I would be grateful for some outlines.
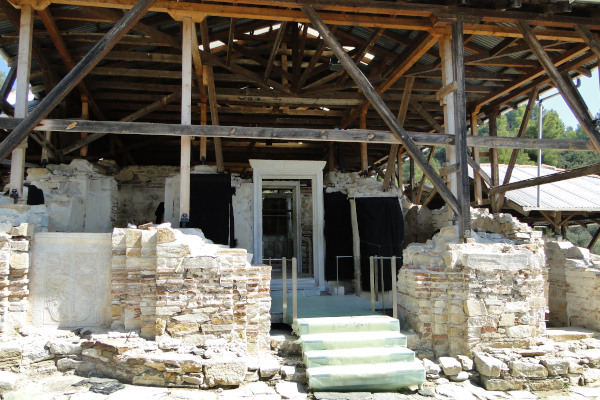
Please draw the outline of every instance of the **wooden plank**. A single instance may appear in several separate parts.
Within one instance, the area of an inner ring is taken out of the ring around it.
[[[226,65],[230,66],[231,62],[231,57],[233,52],[233,48],[235,35],[235,28],[237,19],[235,18],[231,18],[230,21],[229,37],[228,38],[227,46]]]
[[[272,50],[269,57],[267,65],[265,69],[264,78],[266,80],[268,79],[276,56],[279,49],[285,33],[287,26],[287,21],[282,21],[273,45]]]
[[[366,175],[368,171],[368,154],[367,143],[361,143],[360,145],[361,163],[361,172],[365,174]],[[361,129],[365,129],[366,131],[366,118],[367,110],[366,110],[361,114],[360,127]]]
[[[563,98],[590,139],[596,151],[600,151],[600,135],[590,117],[590,115],[586,105],[581,103],[577,97],[573,95],[569,86],[541,45],[534,33],[527,23],[521,21],[517,21],[517,25],[522,32],[523,36],[553,82],[560,92]]]
[[[470,187],[467,160],[467,131],[466,120],[467,116],[466,107],[465,78],[464,63],[463,22],[460,16],[452,25],[452,64],[454,75],[453,77],[457,87],[453,94],[455,106],[454,111],[454,119],[456,131],[455,149],[456,159],[459,166],[459,170],[457,174],[458,187],[457,192],[457,198],[462,208],[459,220],[460,228],[459,237],[463,239],[471,236],[470,209]]]
[[[434,169],[427,163],[419,149],[383,101],[377,92],[360,70],[353,62],[336,39],[331,33],[319,16],[311,6],[301,6],[302,10],[311,21],[314,28],[318,30],[324,40],[333,51],[353,79],[358,85],[385,122],[388,126],[397,140],[402,143],[406,150],[419,166],[438,190],[449,206],[461,217],[460,206],[456,198],[450,191]],[[423,44],[423,47],[431,48]]]
[[[400,125],[404,125],[407,110],[410,102],[410,98],[414,81],[414,77],[407,77],[403,93],[401,104],[398,115],[398,121]],[[382,187],[384,191],[388,190],[394,170],[394,165],[399,148],[399,145],[392,145],[390,149],[387,166]]]
[[[493,186],[498,186],[499,182],[498,151],[494,148],[489,148],[489,156],[491,167],[491,180]],[[493,137],[497,137],[497,118],[498,110],[492,110],[489,115],[488,126],[489,124],[489,136]],[[490,192],[488,192],[488,196],[489,196],[492,207],[492,211],[495,213],[502,211],[497,208],[498,204],[497,202],[498,198],[497,196]]]
[[[585,42],[591,49],[598,59],[600,59],[600,42],[597,36],[593,34],[588,26],[578,25],[574,25],[575,29],[578,33],[584,40]]]
[[[467,160],[468,163],[473,169],[482,179],[486,184],[488,187],[492,187],[492,180],[486,172],[480,167],[479,163],[477,163],[470,157],[468,157]]]
[[[566,171],[543,176],[529,179],[508,184],[505,185],[492,187],[489,191],[492,194],[497,194],[519,189],[550,183],[557,182],[587,175],[596,174],[600,172],[600,163],[597,163],[586,166]]]
[[[418,204],[421,202],[421,199],[426,179],[426,175],[423,175],[418,185],[416,194],[414,197],[414,202]],[[429,152],[427,160],[428,163],[431,163],[435,151],[435,147],[432,146],[429,150]]]
[[[431,114],[417,101],[411,101],[410,103],[412,108],[420,115],[421,115],[426,122],[438,133],[443,133],[444,131],[443,127],[439,124]]]
[[[118,41],[145,13],[155,0],[139,0],[134,7],[127,12],[120,21],[116,23],[113,27],[67,75],[63,79],[13,131],[9,135],[0,145],[0,159],[4,159],[63,98],[71,91]]]
[[[205,69],[206,79],[208,86],[208,93],[211,116],[211,121],[212,125],[219,125],[219,120],[217,99],[212,66],[206,66]],[[223,157],[221,139],[218,137],[214,137],[213,141],[215,153],[215,158],[218,172],[222,173],[224,170]],[[205,54],[211,54],[207,51],[210,47],[210,43],[208,27],[206,19],[203,19],[200,23],[202,41]]]

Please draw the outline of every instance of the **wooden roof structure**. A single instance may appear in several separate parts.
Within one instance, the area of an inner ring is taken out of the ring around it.
[[[26,161],[39,162],[42,156],[58,162],[72,157],[113,158],[124,164],[179,164],[216,163],[219,170],[246,171],[249,158],[326,160],[347,170],[376,170],[390,183],[396,161],[403,162],[407,156],[424,170],[436,189],[459,216],[468,211],[467,163],[478,172],[476,181],[489,185],[494,208],[501,209],[503,193],[497,173],[487,177],[478,167],[479,147],[487,148],[494,165],[495,147],[600,150],[599,130],[571,79],[578,75],[590,75],[600,56],[600,4],[587,0],[317,0],[214,0],[208,1],[142,0],[0,0],[0,52],[12,67],[0,92],[0,108],[13,118],[0,120],[0,129],[7,130],[0,147],[0,157],[5,158],[29,135]],[[576,142],[525,139],[521,138],[493,138],[496,115],[527,100],[529,112],[540,91],[557,87],[588,134],[590,141]],[[423,154],[423,149],[451,145],[457,154],[441,175],[456,176],[460,184],[449,190]],[[23,74],[36,98],[29,111],[13,109],[5,100],[17,74]],[[489,118],[491,137],[477,136],[477,122]],[[31,46],[22,37],[26,31],[31,38]],[[190,139],[184,146],[178,135]]]

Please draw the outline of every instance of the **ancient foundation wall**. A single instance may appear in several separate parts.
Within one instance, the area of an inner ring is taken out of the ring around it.
[[[455,227],[443,227],[436,236],[425,244],[411,244],[404,252],[404,265],[398,274],[399,314],[405,325],[417,331],[420,339],[419,348],[436,356],[466,354],[483,347],[525,347],[544,334],[546,306],[543,275],[544,255],[539,233],[523,228],[519,222],[504,215],[494,217],[484,214],[483,222],[474,220],[474,227],[491,231],[499,230],[524,240],[512,240],[504,238],[499,233],[474,232],[468,243],[459,244]],[[478,211],[473,213],[476,218],[480,216]]]
[[[548,241],[546,245],[547,265],[549,272],[549,297],[550,321],[553,325],[562,326],[572,326],[600,330],[600,315],[598,311],[600,307],[600,256],[590,253],[588,249],[577,247],[567,241]]]
[[[0,234],[0,335],[7,336],[14,334],[15,330],[25,325],[29,305],[28,298],[29,292],[30,242],[34,234],[35,226],[24,223],[7,231]]]
[[[165,182],[167,178],[178,174],[180,168],[171,166],[129,166],[122,169],[119,173],[114,176],[119,186],[118,195],[118,211],[116,217],[116,227],[125,227],[129,223],[136,225],[157,221],[155,213],[160,203],[165,201]]]
[[[110,232],[115,224],[118,204],[117,197],[117,184],[114,178],[105,175],[105,171],[84,160],[73,160],[70,164],[50,165],[46,168],[28,168],[27,173],[27,180],[43,191],[49,219],[47,225],[50,232]]]
[[[270,266],[251,266],[247,261],[247,252],[243,249],[232,249],[206,243],[200,236],[183,234],[163,225],[153,230],[125,229],[114,229],[113,236],[112,290],[112,328],[118,330],[129,330],[140,329],[142,336],[159,341],[180,339],[189,344],[201,344],[210,339],[220,338],[244,343],[249,353],[254,354],[269,347],[270,313]]]

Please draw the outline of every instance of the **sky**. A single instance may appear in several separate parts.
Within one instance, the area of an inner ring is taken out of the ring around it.
[[[582,77],[579,91],[586,103],[591,113],[593,118],[600,112],[600,82],[598,68],[592,70],[592,78]],[[556,111],[566,127],[571,127],[575,129],[579,124],[575,117],[560,95],[557,95],[543,102],[543,107],[547,110],[552,109]],[[8,72],[8,67],[4,61],[0,58],[0,70],[7,74]],[[541,95],[542,99],[558,92],[554,89],[546,92]]]

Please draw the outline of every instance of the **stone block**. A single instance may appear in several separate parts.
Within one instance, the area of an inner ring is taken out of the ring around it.
[[[454,358],[450,357],[439,357],[438,361],[445,375],[455,375],[459,374],[462,370],[462,366],[459,361]]]
[[[548,370],[548,374],[553,376],[560,375],[564,375],[568,373],[569,369],[569,360],[561,359],[542,359],[541,362],[546,368]]]
[[[15,389],[17,382],[19,378],[19,375],[12,372],[6,371],[0,371],[0,393],[5,393]]]
[[[516,378],[546,378],[548,375],[548,370],[543,365],[534,363],[517,361],[510,362],[511,375]]]
[[[141,242],[142,235],[142,231],[137,229],[127,229],[126,232],[126,246],[128,249],[131,248],[141,248],[142,246],[142,240]]]
[[[457,355],[456,357],[459,362],[461,363],[462,369],[462,370],[466,371],[470,371],[473,370],[474,364],[473,360],[467,356],[463,355]]]
[[[559,378],[553,379],[531,380],[527,382],[531,390],[537,392],[549,391],[556,390],[562,390],[565,386],[565,382]]]
[[[173,229],[171,229],[170,224],[162,224],[157,227],[157,234],[156,236],[157,244],[162,244],[174,242],[176,239]]]
[[[566,257],[568,258],[583,259],[589,259],[590,257],[590,250],[586,248],[579,247],[573,246],[566,251]]]
[[[532,337],[532,327],[527,325],[518,325],[516,326],[507,327],[506,330],[506,335],[511,338],[527,338]]]
[[[464,306],[464,310],[467,315],[471,317],[476,316],[483,316],[487,315],[487,311],[485,303],[483,301],[475,299],[467,299]]]
[[[600,382],[600,369],[596,368],[586,368],[588,369],[584,369],[583,374],[582,373],[586,385],[594,384],[598,382]]]
[[[173,336],[183,336],[196,333],[199,331],[199,327],[198,323],[192,322],[179,322],[173,323],[167,322],[166,328],[167,332]]]
[[[513,313],[506,313],[500,315],[500,320],[499,318],[498,326],[503,327],[507,327],[514,326],[515,324],[515,314]]]
[[[35,225],[26,223],[22,223],[18,226],[14,227],[11,229],[9,234],[12,236],[28,237],[32,237],[35,233]]]
[[[178,258],[185,257],[191,254],[189,248],[187,244],[179,243],[167,243],[165,244],[158,244],[156,250],[157,257],[174,258]]]
[[[503,362],[493,357],[478,353],[476,353],[474,359],[475,366],[477,371],[483,376],[494,378],[500,377],[500,373],[503,366]]]
[[[206,382],[209,387],[239,385],[243,382],[247,372],[247,366],[245,360],[237,358],[228,360],[223,359],[217,360],[211,360],[204,366],[204,370]]]
[[[11,240],[10,242],[10,246],[11,250],[16,251],[24,252],[28,252],[30,247],[29,245],[29,241],[27,240]]]
[[[30,260],[29,255],[28,253],[14,252],[13,252],[10,257],[10,268],[20,270],[24,270],[29,268],[30,266]]]
[[[523,390],[525,385],[526,379],[514,379],[516,378],[508,379],[496,379],[485,376],[481,376],[481,382],[484,388],[489,391],[498,391],[519,390]]]

